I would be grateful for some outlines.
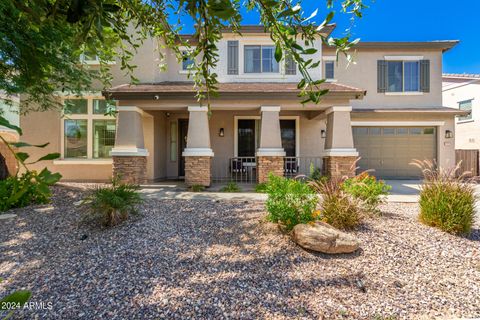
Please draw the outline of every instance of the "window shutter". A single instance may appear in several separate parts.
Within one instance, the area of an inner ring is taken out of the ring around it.
[[[238,66],[239,46],[239,41],[228,41],[227,43],[228,47],[227,58],[227,74],[231,75],[235,75],[238,74]]]
[[[430,60],[421,60],[420,63],[420,91],[423,92],[430,92]]]
[[[285,74],[288,75],[295,75],[296,73],[296,64],[294,60],[291,56],[287,56],[285,60]]]
[[[379,93],[383,93],[387,91],[387,61],[383,60],[378,60],[377,63],[377,92]]]

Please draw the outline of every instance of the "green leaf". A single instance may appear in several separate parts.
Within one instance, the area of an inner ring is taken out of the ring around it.
[[[314,54],[318,51],[318,50],[314,48],[309,48],[305,50],[304,49],[303,54],[309,55]]]
[[[15,130],[19,135],[22,135],[22,129],[19,127],[10,123],[8,120],[0,115],[0,126],[3,126],[8,128],[11,129]]]
[[[29,158],[29,154],[24,152],[18,152],[16,153],[16,157],[19,161],[23,162],[27,159]]]
[[[52,185],[59,181],[60,180],[62,176],[60,173],[56,173],[52,174],[47,168],[44,168],[38,175],[38,179],[42,182],[48,185]]]
[[[3,309],[3,306],[9,303],[19,303],[22,307],[29,300],[31,296],[31,292],[27,290],[18,290],[0,300],[0,310],[5,310],[7,309]]]
[[[24,142],[14,142],[16,143],[11,143],[11,145],[18,148],[25,147],[34,147],[43,148],[50,144],[48,142],[44,144],[38,145],[34,145]]]
[[[60,157],[60,153],[51,153],[49,154],[48,154],[38,159],[38,160],[34,162],[32,163],[36,163],[42,161],[58,159]]]
[[[280,62],[282,58],[282,49],[279,43],[277,43],[275,51],[275,60],[278,62]]]

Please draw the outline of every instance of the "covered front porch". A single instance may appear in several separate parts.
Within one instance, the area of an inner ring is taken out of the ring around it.
[[[145,96],[116,97],[119,101],[115,147],[112,151],[114,174],[119,175],[125,180],[141,183],[163,180],[173,180],[184,179],[186,184],[209,186],[213,183],[234,181],[238,183],[252,184],[266,181],[270,173],[277,175],[292,177],[299,175],[323,174],[336,176],[353,174],[353,163],[358,155],[353,145],[350,113],[352,109],[348,104],[350,96],[328,95],[321,104],[313,106],[300,106],[297,96],[280,99],[269,93],[268,98],[260,92],[255,99],[241,96],[234,99],[227,96],[213,102],[210,110],[205,106],[194,105],[184,99],[156,96],[147,100]]]

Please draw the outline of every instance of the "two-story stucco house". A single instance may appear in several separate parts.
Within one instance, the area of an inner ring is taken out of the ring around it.
[[[443,74],[443,98],[445,107],[456,108],[468,113],[457,117],[455,129],[456,133],[455,142],[456,149],[473,150],[480,150],[480,75],[476,74]]]
[[[111,67],[114,75],[113,87],[102,93],[91,93],[80,99],[64,97],[71,114],[64,118],[57,112],[32,113],[20,120],[28,141],[50,141],[49,152],[60,152],[63,157],[48,164],[51,170],[62,172],[64,179],[77,180],[108,179],[114,173],[138,182],[166,179],[185,179],[186,183],[208,185],[213,181],[265,181],[269,172],[290,176],[320,170],[329,175],[351,175],[354,161],[360,156],[360,169],[374,169],[376,175],[386,178],[412,178],[420,176],[419,170],[409,164],[412,159],[436,159],[442,167],[454,165],[455,158],[453,134],[455,117],[459,110],[444,108],[442,102],[442,53],[456,45],[457,41],[411,42],[360,42],[354,49],[355,64],[348,65],[344,56],[336,62],[335,51],[319,41],[314,46],[319,50],[315,57],[323,62],[311,72],[314,79],[328,78],[321,87],[330,90],[318,105],[301,105],[296,84],[301,79],[296,65],[290,61],[276,62],[271,39],[262,26],[244,26],[240,36],[226,29],[218,44],[220,59],[217,70],[220,96],[212,101],[210,118],[206,106],[198,106],[192,84],[187,77],[189,60],[179,63],[171,52],[166,51],[168,71],[161,72],[157,67],[157,39],[145,42],[132,62],[139,66],[135,72],[140,84],[130,85],[116,64]],[[104,111],[109,102],[104,99],[105,95],[116,104],[118,112],[116,119],[103,116]],[[321,31],[327,35],[334,29],[330,26]],[[185,35],[194,46],[195,38]]]

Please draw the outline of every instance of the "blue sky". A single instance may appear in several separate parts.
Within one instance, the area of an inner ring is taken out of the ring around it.
[[[460,44],[445,54],[443,72],[454,73],[480,73],[480,0],[378,0],[374,2],[368,0],[370,8],[366,9],[363,18],[355,21],[352,31],[354,37],[366,41],[414,41],[437,40],[461,40]],[[307,16],[319,6],[318,21],[324,18],[326,11],[325,0],[304,0],[303,5]],[[334,36],[341,36],[345,29],[351,25],[350,16],[337,12],[333,22],[338,23]],[[258,15],[254,12],[245,13],[243,24],[259,24]],[[190,32],[190,27],[186,26],[183,32]]]

